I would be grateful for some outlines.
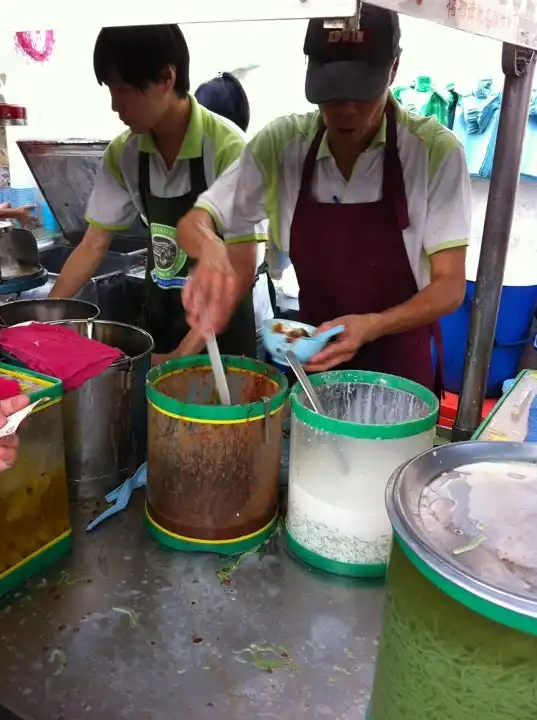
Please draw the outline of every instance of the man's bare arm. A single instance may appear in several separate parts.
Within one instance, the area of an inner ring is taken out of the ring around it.
[[[104,259],[108,250],[112,236],[111,231],[89,226],[84,237],[65,263],[57,280],[50,294],[50,298],[72,298],[94,274]]]

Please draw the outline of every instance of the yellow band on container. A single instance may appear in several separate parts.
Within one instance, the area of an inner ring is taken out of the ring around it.
[[[60,402],[61,402],[61,398],[57,398],[51,400],[47,402],[44,402],[34,408],[30,414],[31,415],[46,409]]]
[[[236,538],[211,541],[212,540],[197,539],[177,534],[170,531],[163,527],[150,516],[147,505],[146,504],[145,511],[147,520],[161,532],[171,538],[177,539],[188,543],[204,545],[214,545],[214,546],[231,544],[252,539],[268,530],[277,518],[277,511],[273,518],[264,526],[259,530],[244,536]]]
[[[54,383],[35,376],[26,374],[24,371],[16,371],[12,370],[2,367],[0,371],[0,375],[9,375],[31,384],[36,384],[41,385],[45,387],[53,387]]]
[[[169,412],[157,406],[150,399],[148,402],[152,408],[166,416],[186,422],[193,423],[216,425],[234,425],[255,422],[265,418],[265,414],[242,419],[220,421],[222,420],[192,418]],[[283,405],[275,410],[269,412],[269,416],[274,416],[283,409]]]

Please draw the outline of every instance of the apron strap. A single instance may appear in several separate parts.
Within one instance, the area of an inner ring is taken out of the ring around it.
[[[393,203],[399,230],[405,230],[410,226],[403,171],[398,151],[397,142],[397,126],[394,106],[389,100],[386,107],[386,145],[384,154],[382,195],[384,199],[391,198]]]
[[[311,198],[311,189],[317,156],[325,131],[324,125],[318,129],[308,151],[304,162],[299,193],[297,200],[297,206],[299,201],[305,200]]]
[[[208,187],[205,174],[203,158],[201,155],[201,157],[191,158],[189,162],[189,167],[191,188],[191,192],[195,192],[198,196],[207,190]]]
[[[146,193],[150,190],[150,173],[149,160],[150,162],[149,154],[144,152],[139,152],[138,167],[138,189],[143,210],[149,225],[150,223],[147,208],[148,206]]]

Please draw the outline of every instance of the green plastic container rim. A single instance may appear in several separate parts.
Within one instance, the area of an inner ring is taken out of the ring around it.
[[[309,566],[334,575],[356,578],[380,578],[386,575],[387,564],[362,564],[348,563],[329,559],[317,553],[306,548],[296,541],[286,527],[285,534],[287,545],[292,554]]]
[[[479,597],[455,584],[433,569],[414,552],[397,533],[394,533],[394,539],[399,545],[409,560],[421,574],[442,592],[474,612],[494,622],[533,636],[537,636],[537,618],[531,617],[501,606]]]
[[[0,580],[0,598],[22,586],[29,579],[44,572],[48,567],[70,552],[73,544],[72,531],[70,530],[62,535],[31,555],[26,559],[5,573]]]
[[[52,400],[62,399],[63,394],[63,384],[59,379],[51,377],[20,367],[10,365],[4,363],[0,363],[0,375],[4,370],[6,375],[11,376],[16,380],[22,380],[26,377],[27,378],[36,380],[42,385],[42,389],[34,391],[28,394],[31,403],[46,397]]]
[[[235,541],[220,542],[205,542],[193,539],[191,541],[161,528],[152,517],[146,504],[144,513],[146,526],[149,533],[160,544],[171,549],[180,551],[212,553],[222,555],[239,555],[260,545],[271,536],[277,526],[277,515],[264,527],[257,532]]]
[[[157,390],[158,383],[167,376],[195,368],[212,368],[208,355],[198,355],[171,359],[149,371],[146,378],[146,396],[149,402],[164,413],[181,419],[206,422],[227,423],[250,421],[265,416],[265,407],[262,401],[246,404],[226,406],[218,405],[204,405],[184,402],[167,396]],[[222,355],[222,361],[225,370],[246,372],[265,376],[274,382],[279,388],[275,395],[270,398],[269,411],[272,415],[282,408],[286,400],[288,392],[288,384],[285,375],[268,364],[242,356]]]
[[[427,416],[398,423],[385,425],[360,424],[336,419],[315,413],[300,401],[303,391],[299,383],[294,384],[290,394],[291,407],[293,415],[302,422],[314,428],[332,434],[354,438],[380,440],[392,440],[417,435],[435,428],[439,410],[439,402],[434,393],[418,383],[397,376],[369,371],[335,371],[313,375],[309,377],[314,388],[329,384],[344,383],[362,383],[382,386],[412,394],[427,403],[430,409]]]

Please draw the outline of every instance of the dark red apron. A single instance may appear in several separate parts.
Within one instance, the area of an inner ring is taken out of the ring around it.
[[[312,198],[312,182],[318,150],[324,133],[323,128],[318,131],[306,156],[298,198],[290,233],[290,257],[295,269],[300,290],[300,320],[316,326],[344,315],[379,313],[407,301],[419,291],[408,258],[402,233],[410,225],[402,169],[397,147],[397,129],[393,106],[388,102],[386,113],[386,142],[383,167],[382,198],[376,202],[350,204],[318,203]],[[439,322],[402,333],[383,337],[362,347],[351,361],[340,367],[389,373],[410,379],[441,393],[441,338]],[[431,336],[435,339],[439,363],[436,373],[432,366]]]

